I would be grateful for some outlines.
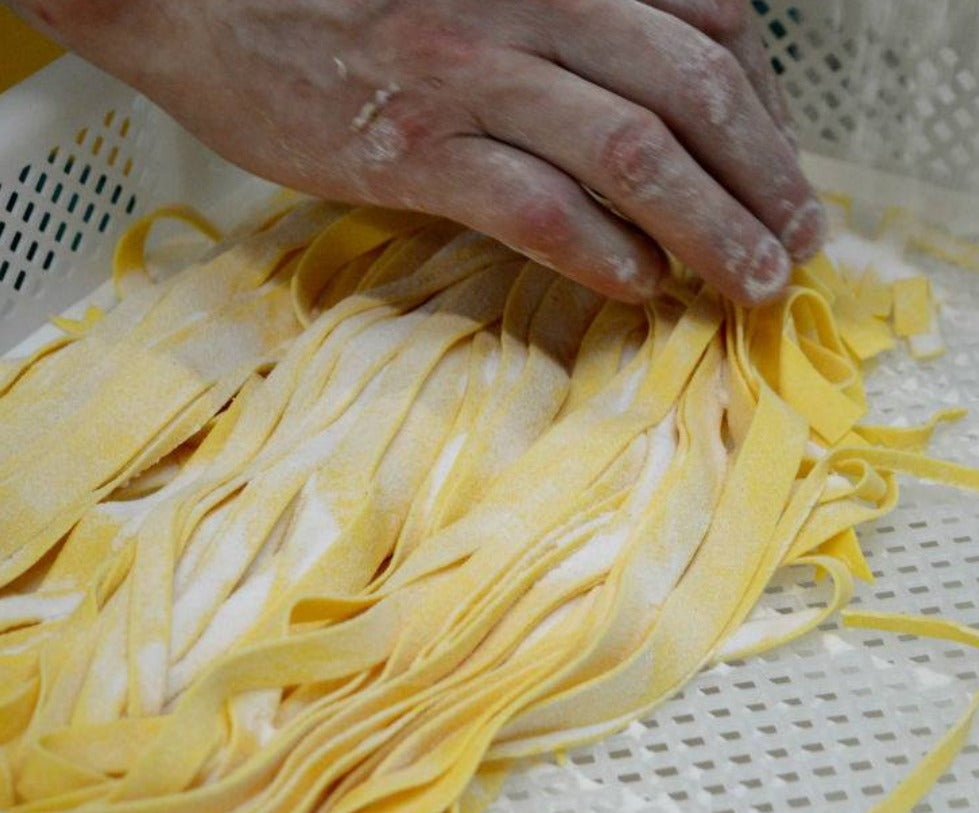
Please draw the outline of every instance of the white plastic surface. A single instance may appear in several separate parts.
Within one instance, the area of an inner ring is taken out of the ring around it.
[[[269,185],[228,165],[189,136],[167,116],[129,88],[74,56],[67,56],[0,96],[0,353],[10,349],[33,330],[95,288],[107,277],[115,240],[133,218],[171,201],[187,202],[211,212],[219,222],[235,223],[237,213],[266,192]]]
[[[655,714],[597,745],[572,751],[565,761],[527,765],[513,773],[492,813],[650,812],[762,813],[794,810],[848,813],[869,809],[891,789],[964,709],[969,692],[979,691],[979,652],[948,644],[838,628],[833,622],[801,642],[747,663],[720,666],[703,673]],[[20,342],[50,314],[61,310],[105,281],[115,236],[133,217],[167,201],[189,202],[229,223],[268,187],[214,158],[145,100],[76,59],[66,58],[0,99],[0,269],[0,351]],[[979,625],[979,503],[975,496],[909,482],[898,511],[861,534],[878,581],[859,588],[857,602],[872,609],[945,615]],[[921,421],[937,408],[951,404],[979,407],[979,274],[929,265],[941,298],[948,354],[924,365],[892,352],[873,374],[872,399],[881,420]],[[979,810],[979,747],[971,744],[917,812]],[[783,575],[770,587],[762,612],[786,612],[817,605],[827,597],[827,585],[813,585],[805,572]],[[975,464],[979,459],[979,414],[941,431],[934,451],[942,456]],[[815,181],[832,189],[849,178],[838,154],[812,160],[825,174]],[[900,185],[908,176],[882,176],[866,164],[849,168]],[[804,143],[819,143],[812,131],[804,131]],[[959,206],[950,211],[969,225]]]

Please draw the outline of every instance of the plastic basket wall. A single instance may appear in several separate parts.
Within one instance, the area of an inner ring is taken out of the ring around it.
[[[955,645],[839,628],[834,621],[797,643],[760,658],[707,670],[649,718],[595,746],[515,771],[492,809],[494,813],[671,813],[772,813],[797,810],[845,813],[868,810],[889,791],[964,709],[969,692],[979,690],[979,654]],[[929,213],[961,231],[979,233],[979,4],[972,0],[810,0],[806,2],[754,1],[819,185],[852,192],[880,205],[900,204]],[[115,238],[132,218],[164,202],[187,201],[228,222],[266,187],[216,159],[140,96],[70,56],[0,98],[0,353],[26,337],[46,319],[92,291],[106,279]],[[899,510],[861,533],[877,583],[858,588],[857,602],[875,610],[948,615],[966,623],[979,624],[979,505],[973,496],[919,484],[907,484]],[[871,379],[870,393],[882,420],[921,421],[937,408],[954,404],[979,407],[979,275],[929,264],[940,297],[949,352],[933,362],[917,365],[896,352],[887,357]],[[979,747],[969,745],[915,813],[979,810]],[[785,575],[770,587],[761,612],[784,613],[822,605],[829,592],[803,572]],[[979,420],[974,416],[942,432],[935,452],[945,457],[974,464],[979,458]]]
[[[754,0],[772,61],[780,76],[805,148],[827,156],[966,193],[979,193],[979,4],[971,0],[825,0],[803,3],[786,0]]]
[[[53,315],[57,314],[106,280],[116,239],[133,218],[169,201],[187,202],[213,213],[217,220],[235,222],[234,209],[220,204],[233,198],[243,203],[265,190],[266,185],[223,162],[189,136],[160,110],[123,84],[70,55],[0,96],[0,353],[9,349]]]

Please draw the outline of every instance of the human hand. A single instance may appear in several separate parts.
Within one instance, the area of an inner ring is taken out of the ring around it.
[[[26,0],[18,5],[63,42],[148,95],[216,151],[248,170],[291,187],[333,199],[432,212],[463,222],[604,293],[633,302],[652,296],[667,266],[661,245],[729,296],[750,304],[774,297],[788,280],[790,260],[803,261],[818,250],[826,226],[821,207],[799,168],[784,107],[744,0],[228,0]],[[583,187],[596,191],[632,222],[619,218],[595,201]]]

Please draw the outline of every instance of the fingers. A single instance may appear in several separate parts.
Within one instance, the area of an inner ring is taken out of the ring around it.
[[[821,207],[799,167],[796,154],[758,98],[738,60],[728,50],[675,16],[636,2],[595,0],[579,5],[556,21],[551,41],[558,61],[572,72],[656,114],[695,159],[770,229],[797,262],[806,259],[818,250],[825,227]],[[573,36],[582,30],[603,32],[603,36]]]
[[[794,146],[796,138],[792,128],[792,120],[783,93],[767,55],[758,28],[758,21],[747,0],[641,0],[644,4],[673,15],[703,32],[730,51],[739,61],[760,100],[781,132]]]
[[[498,81],[494,93],[482,101],[483,126],[498,138],[533,152],[608,198],[615,207],[730,298],[753,305],[774,295],[785,285],[791,269],[788,256],[768,228],[697,163],[656,115],[543,60],[528,57],[505,74],[511,79]]]
[[[643,302],[653,296],[669,265],[661,250],[641,233],[594,202],[576,182],[543,160],[486,137],[458,136],[437,145],[426,159],[428,168],[419,168],[412,196],[418,208],[456,220],[494,237],[531,258],[599,292],[627,302]]]
[[[752,18],[741,31],[728,40],[722,42],[741,63],[760,100],[773,118],[781,133],[797,152],[797,139],[791,114],[788,108],[783,90],[777,79],[759,33],[757,21]]]

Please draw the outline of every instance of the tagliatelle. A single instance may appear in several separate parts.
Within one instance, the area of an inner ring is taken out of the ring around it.
[[[936,423],[962,414],[948,410],[916,429],[860,425],[867,406],[859,363],[895,345],[890,311],[902,336],[920,334],[916,288],[887,288],[876,277],[846,278],[824,256],[799,269],[784,300],[749,312],[732,305],[683,274],[645,309],[609,302],[486,238],[426,216],[306,202],[216,246],[200,264],[156,281],[146,271],[146,239],[157,218],[175,218],[217,240],[217,231],[195,213],[173,207],[136,223],[115,253],[119,306],[59,324],[66,336],[0,371],[0,444],[11,450],[0,466],[0,603],[0,806],[18,811],[478,811],[492,800],[511,760],[596,739],[619,729],[667,698],[708,662],[751,655],[804,634],[848,601],[854,577],[870,578],[853,528],[897,504],[896,471],[979,490],[979,472],[922,455]],[[785,618],[747,618],[775,571],[809,565],[832,576],[835,596],[826,608]],[[913,776],[881,810],[908,810],[962,743],[964,721]]]
[[[902,813],[917,803],[950,766],[954,758],[965,744],[974,719],[979,711],[979,693],[972,698],[966,711],[955,725],[947,731],[935,747],[912,771],[890,797],[873,808],[872,813]],[[845,611],[841,615],[846,626],[870,628],[953,641],[979,648],[979,630],[946,619],[923,616],[906,616],[884,613]]]

